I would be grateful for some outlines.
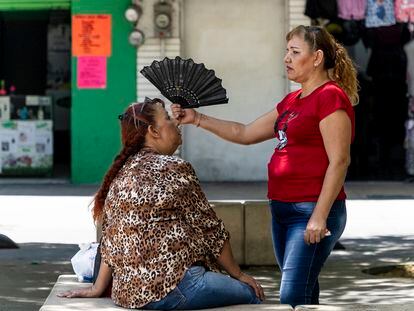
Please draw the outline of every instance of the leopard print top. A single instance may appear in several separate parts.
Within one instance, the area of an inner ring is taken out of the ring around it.
[[[112,298],[117,305],[128,308],[139,308],[151,302],[160,300],[176,287],[183,277],[186,270],[196,261],[203,261],[210,270],[217,270],[216,258],[219,256],[224,243],[230,235],[209,204],[201,188],[197,177],[191,165],[178,157],[161,155],[149,149],[145,149],[130,157],[112,183],[105,202],[102,229],[101,252],[104,262],[112,268],[113,276]]]

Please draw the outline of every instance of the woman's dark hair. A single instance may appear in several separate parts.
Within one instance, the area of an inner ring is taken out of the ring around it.
[[[313,52],[320,50],[323,52],[324,58],[324,69],[329,71],[330,77],[345,91],[353,105],[357,104],[359,99],[358,92],[358,88],[357,71],[353,62],[349,56],[345,48],[339,43],[335,39],[329,32],[322,27],[316,26],[306,26],[300,25],[289,32],[286,36],[287,41],[291,40],[294,36],[299,36],[303,38]]]
[[[118,155],[115,158],[111,166],[105,175],[102,183],[94,198],[94,205],[92,211],[95,222],[99,221],[102,214],[106,198],[112,182],[129,157],[135,154],[143,148],[147,131],[149,125],[155,124],[156,105],[153,104],[160,103],[164,108],[164,102],[158,98],[152,99],[146,98],[144,102],[130,105],[123,114],[119,115],[121,126],[121,131],[122,149]]]

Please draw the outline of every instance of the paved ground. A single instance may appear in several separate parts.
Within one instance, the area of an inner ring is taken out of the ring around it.
[[[97,189],[98,185],[72,185],[65,179],[26,179],[4,178],[0,178],[0,195],[16,195],[45,196],[91,196]],[[414,199],[414,182],[377,182],[365,181],[363,182],[346,182],[346,189],[349,199]],[[207,196],[210,200],[261,200],[266,199],[266,195],[267,189],[266,182],[205,182],[201,184]]]
[[[0,310],[38,310],[51,289],[58,275],[72,273],[69,260],[78,249],[76,243],[94,240],[95,230],[91,222],[88,206],[96,186],[75,186],[62,183],[11,185],[0,180],[0,232],[7,235],[22,246],[16,250],[0,250]],[[364,274],[361,270],[367,267],[380,266],[414,261],[414,216],[414,184],[404,183],[350,183],[347,187],[349,196],[348,209],[348,226],[341,241],[347,250],[334,252],[321,275],[321,303],[414,303],[414,283],[412,279],[396,278],[386,278]],[[216,183],[203,185],[210,200],[223,199],[265,199],[265,183]],[[267,296],[267,302],[278,302],[278,274],[276,267],[246,267],[246,271],[254,275],[263,283]]]
[[[374,303],[388,304],[403,303],[412,303],[414,308],[414,283],[411,279],[378,277],[362,273],[362,270],[368,267],[400,263],[414,260],[413,255],[414,236],[408,237],[398,237],[383,236],[369,239],[346,239],[340,240],[347,249],[343,251],[335,251],[331,256],[320,278],[322,292],[321,297],[321,304]],[[62,244],[24,243],[19,250],[0,250],[0,311],[29,310],[38,310],[47,296],[58,276],[62,274],[72,274],[71,264],[67,260],[78,250],[77,245],[69,244]],[[252,267],[243,269],[254,276],[263,284],[267,298],[266,303],[278,303],[279,273],[275,267]]]
[[[54,284],[59,274],[73,274],[69,260],[78,249],[78,245],[69,244],[29,243],[20,244],[20,249],[9,250],[3,249],[0,250],[0,311],[14,311],[39,310]]]

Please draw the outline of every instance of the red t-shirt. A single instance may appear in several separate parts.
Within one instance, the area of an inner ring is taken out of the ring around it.
[[[306,97],[300,98],[301,90],[290,93],[277,105],[278,115],[275,125],[275,135],[280,140],[268,165],[268,198],[285,202],[317,202],[329,162],[319,127],[320,121],[337,110],[344,109],[352,121],[352,139],[354,135],[354,126],[355,120],[353,108],[346,93],[334,82],[330,81],[319,87]],[[336,200],[346,199],[343,186]]]

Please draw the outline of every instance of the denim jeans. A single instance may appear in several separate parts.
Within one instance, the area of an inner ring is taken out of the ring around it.
[[[316,205],[316,202],[309,202],[289,203],[271,200],[270,205],[272,217],[272,234],[273,242],[276,258],[282,274],[280,290],[280,303],[295,306],[301,304],[319,304],[319,287],[318,276],[327,258],[344,230],[346,222],[346,212],[345,201],[335,201],[331,209],[327,219],[327,228],[332,234],[324,238],[318,243],[307,245],[304,240],[304,233],[308,222]]]
[[[256,296],[253,289],[248,285],[237,280],[222,274],[208,271],[202,266],[192,266],[186,272],[183,278],[174,290],[171,291],[166,297],[159,301],[152,302],[141,308],[143,309],[158,310],[177,310],[200,309],[217,307],[238,304],[260,304],[261,302]]]

